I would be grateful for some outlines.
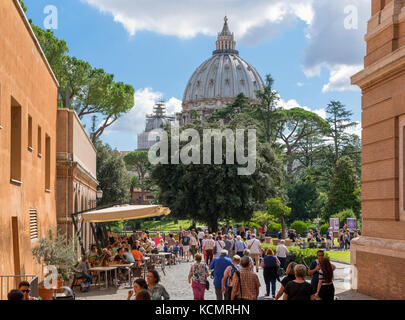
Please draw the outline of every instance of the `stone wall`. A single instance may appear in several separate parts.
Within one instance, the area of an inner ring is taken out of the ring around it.
[[[55,157],[56,139],[57,82],[48,64],[17,0],[2,0],[0,4],[0,124],[0,190],[0,274],[4,275],[19,274],[40,274],[40,267],[33,258],[31,250],[38,240],[32,238],[30,209],[36,210],[38,225],[38,238],[46,236],[49,229],[56,228],[56,161]],[[11,182],[11,162],[11,111],[12,105],[21,109],[21,128],[20,135],[14,141],[14,147],[18,147],[21,159],[21,169],[20,182]],[[49,190],[46,192],[45,181],[46,171],[45,164],[49,160],[49,171],[50,181]],[[50,151],[48,160],[45,150],[45,136],[50,137]],[[28,116],[32,117],[32,133],[29,135]],[[42,149],[39,155],[38,127],[41,127],[41,136],[39,140]],[[16,217],[18,227],[13,230],[12,225],[12,217]],[[28,140],[32,140],[31,147]]]

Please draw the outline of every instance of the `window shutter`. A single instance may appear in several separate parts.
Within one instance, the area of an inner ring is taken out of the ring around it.
[[[30,236],[31,240],[39,239],[38,226],[37,209],[30,208]]]

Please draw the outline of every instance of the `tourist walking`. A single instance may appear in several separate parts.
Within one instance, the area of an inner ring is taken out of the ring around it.
[[[313,293],[316,293],[318,288],[319,276],[319,271],[321,268],[321,264],[324,258],[324,251],[322,250],[318,250],[317,255],[317,259],[312,262],[309,268],[308,273],[311,277],[311,285],[313,289]],[[335,266],[331,263],[332,269],[333,270],[335,270]]]
[[[286,267],[286,263],[287,255],[289,252],[288,248],[285,245],[285,240],[281,240],[279,245],[277,246],[276,251],[276,255],[280,261],[280,267],[284,269],[285,271]]]
[[[183,248],[184,260],[187,260],[188,263],[190,260],[190,246],[191,238],[188,231],[186,231],[184,236],[182,237],[181,242]]]
[[[312,287],[309,283],[305,281],[306,269],[304,265],[299,264],[294,267],[295,275],[295,280],[288,282],[284,291],[284,296],[283,300],[301,300],[305,301],[314,300],[315,298],[314,293],[313,295]]]
[[[259,272],[260,257],[261,257],[263,249],[262,249],[260,241],[257,238],[256,240],[256,235],[252,233],[251,237],[251,241],[250,239],[247,244],[248,248],[250,251],[250,255],[249,255],[253,260],[255,263],[256,268],[256,272]]]
[[[189,283],[191,283],[193,291],[194,300],[204,300],[204,295],[206,287],[207,278],[209,275],[209,271],[207,265],[204,263],[202,263],[202,255],[198,252],[195,256],[195,263],[191,267],[189,272],[188,279]]]
[[[210,264],[213,260],[213,255],[215,244],[215,240],[214,242],[213,237],[210,233],[207,240],[206,238],[203,242],[203,251],[205,251],[206,255],[206,261],[207,265],[211,265]]]
[[[275,298],[275,300],[278,300],[284,294],[285,290],[286,287],[289,282],[295,280],[295,271],[294,269],[297,264],[294,262],[290,262],[286,270],[286,275],[281,282],[281,286]]]
[[[219,257],[221,255],[221,251],[225,249],[225,243],[222,239],[222,235],[219,235],[217,241],[215,242],[215,246],[214,251],[215,257]]]
[[[225,235],[224,238],[224,245],[225,243],[224,249],[228,251],[228,257],[232,257],[233,254],[232,249],[232,240],[230,240],[230,236],[229,235]]]
[[[234,273],[241,270],[240,262],[241,260],[240,256],[236,255],[232,258],[233,265],[229,266],[225,269],[224,276],[222,280],[222,292],[224,295],[224,300],[231,300],[232,286],[232,280]]]
[[[241,236],[238,235],[234,244],[234,250],[238,256],[243,257],[243,252],[246,248],[246,244],[245,242],[241,240]]]
[[[334,229],[330,228],[326,231],[326,233],[327,249],[330,250],[333,248],[333,230]]]
[[[278,258],[274,256],[274,253],[272,249],[268,249],[261,265],[264,269],[263,270],[263,276],[265,281],[266,289],[266,295],[264,296],[270,296],[270,285],[273,298],[275,298],[276,290],[276,281],[278,277],[278,271],[280,264],[280,262]]]
[[[250,261],[248,256],[241,258],[241,265],[242,269],[238,272],[235,273],[232,279],[232,287],[231,300],[257,300],[259,294],[260,282],[257,274],[249,270]]]
[[[169,294],[168,293],[164,287],[160,283],[159,285],[160,280],[160,276],[156,270],[153,270],[149,271],[146,278],[152,300],[169,300],[170,298]]]
[[[205,234],[203,230],[202,229],[198,229],[198,233],[197,237],[198,235],[199,245],[199,250],[202,254],[202,243],[205,236]]]
[[[317,290],[315,296],[319,297],[322,300],[329,301],[333,301],[334,299],[335,290],[333,282],[333,268],[328,258],[323,258],[321,264],[320,262],[319,278]]]
[[[350,247],[350,231],[347,229],[344,233],[344,246],[345,250],[348,250]]]
[[[194,258],[196,253],[197,253],[200,243],[198,239],[198,236],[195,231],[192,231],[190,235],[191,255],[192,253],[193,260]]]
[[[227,257],[228,253],[226,250],[222,250],[219,257],[213,259],[213,260],[210,265],[210,269],[213,270],[214,276],[214,284],[217,300],[224,300],[224,297],[222,291],[222,280],[224,276],[225,271],[228,266],[232,266],[233,264],[231,259]]]

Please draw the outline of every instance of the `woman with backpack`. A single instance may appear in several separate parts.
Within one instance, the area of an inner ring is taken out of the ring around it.
[[[270,296],[270,284],[273,298],[275,298],[276,290],[276,282],[278,275],[278,269],[280,265],[280,263],[279,259],[275,256],[274,257],[274,253],[272,249],[268,249],[266,252],[266,255],[263,260],[261,264],[261,267],[263,267],[263,274],[266,287],[266,297]]]

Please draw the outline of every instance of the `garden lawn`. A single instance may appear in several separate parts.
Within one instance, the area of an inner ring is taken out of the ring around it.
[[[327,251],[328,254],[331,260],[335,260],[340,262],[349,263],[351,262],[350,257],[350,251]]]

